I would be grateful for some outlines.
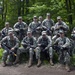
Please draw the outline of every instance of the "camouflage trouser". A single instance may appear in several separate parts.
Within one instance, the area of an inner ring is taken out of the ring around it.
[[[13,62],[15,57],[14,55],[10,54],[9,55],[9,51],[5,50],[3,52],[3,57],[2,58],[3,62],[6,62],[8,58],[8,62]]]
[[[38,47],[35,49],[36,55],[36,59],[40,59],[40,55],[41,51],[42,51],[40,47]],[[49,56],[51,60],[53,57],[53,50],[51,46],[48,50]]]
[[[34,49],[32,48],[26,49],[22,47],[17,50],[17,55],[20,55],[21,53],[25,53],[29,52],[29,58],[33,59]]]
[[[7,58],[9,54],[9,53],[6,49],[5,51],[4,49],[3,54],[2,60],[5,62],[6,62]]]
[[[60,64],[61,63],[64,64],[62,63],[69,64],[70,64],[70,56],[68,52],[67,51],[63,51],[63,52],[64,53],[60,52],[59,57]]]

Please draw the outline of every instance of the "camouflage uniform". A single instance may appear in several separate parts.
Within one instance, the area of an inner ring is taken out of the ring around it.
[[[29,68],[32,64],[33,57],[35,46],[36,48],[36,41],[35,37],[32,36],[32,32],[30,31],[28,31],[27,34],[27,36],[23,38],[22,42],[21,43],[23,47],[19,48],[17,52],[17,56],[15,61],[14,64],[18,63],[19,62],[19,58],[21,53],[29,53],[29,66],[28,66]]]
[[[65,30],[63,31],[67,32],[69,28],[69,26],[67,26],[65,22],[62,21],[60,16],[57,17],[58,22],[55,24],[54,29],[54,34],[56,34],[60,31],[58,30]]]
[[[54,22],[51,18],[50,20],[46,19],[42,22],[43,27],[47,29],[47,33],[50,34],[51,34],[51,29],[53,25],[54,27]]]
[[[39,16],[39,21],[38,21],[41,26],[43,19],[43,17],[42,16]]]
[[[28,27],[28,31],[32,31],[33,36],[37,37],[36,33],[37,34],[36,30],[37,32],[36,28],[37,30],[37,26],[38,27],[41,25],[37,22],[34,22],[34,21],[30,23]]]
[[[51,18],[50,20],[46,19],[45,19],[42,24],[44,26],[48,29],[51,29],[52,26],[54,26],[54,22]]]
[[[39,22],[38,20],[39,26],[36,28],[38,36],[37,38],[42,35],[41,34],[41,33],[43,30],[42,24],[43,18],[42,16],[39,16]]]
[[[41,45],[36,48],[36,59],[40,60],[38,59],[40,59],[40,54],[41,52],[45,52],[45,51],[49,53],[49,57],[50,57],[52,63],[53,54],[53,50],[52,47],[50,47],[52,43],[51,37],[46,35],[46,37],[44,39],[43,36],[40,36],[38,39],[37,43],[39,46],[39,44]]]
[[[1,30],[2,36],[3,37],[7,36],[9,31],[14,29],[10,27],[8,28],[4,27],[6,28],[4,28]]]
[[[13,34],[13,40],[10,39],[10,36],[7,36],[2,39],[0,43],[1,43],[2,48],[4,49],[3,54],[3,58],[2,56],[3,62],[6,62],[8,55],[10,55],[10,52],[12,55],[13,52],[16,53],[17,49],[19,46],[19,41]],[[14,48],[14,49],[11,53],[11,49]]]
[[[17,54],[20,55],[20,54],[25,52],[29,52],[29,56],[31,56],[29,58],[33,59],[34,50],[36,46],[36,41],[35,37],[32,36],[30,39],[27,35],[22,41],[21,43],[23,47],[19,48],[19,51],[18,49]]]
[[[27,28],[27,24],[26,23],[22,21],[21,23],[19,22],[18,22],[14,25],[14,29],[16,33],[15,33],[17,37],[18,37],[20,41],[22,40],[25,34]]]
[[[63,63],[69,64],[70,62],[70,56],[69,51],[70,41],[67,37],[63,37],[63,38],[60,37],[56,39],[54,43],[56,46],[57,44],[57,48],[59,51],[59,59],[60,63],[65,64]]]

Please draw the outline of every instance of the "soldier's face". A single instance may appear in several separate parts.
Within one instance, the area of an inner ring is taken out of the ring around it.
[[[9,24],[6,24],[5,27],[8,28],[9,28]]]
[[[18,19],[18,22],[22,22],[22,19]]]
[[[39,17],[39,21],[42,21],[44,19],[40,18]]]
[[[27,36],[30,37],[33,35],[30,33],[28,33]]]
[[[32,19],[35,21],[33,22],[37,22],[37,18]]]
[[[60,33],[60,37],[64,37],[64,33]]]
[[[47,15],[47,18],[50,19],[50,15]]]
[[[13,33],[10,33],[9,36],[12,41],[13,39]]]
[[[59,22],[61,22],[61,19],[56,20]]]
[[[46,38],[46,34],[43,34],[42,37],[45,38]]]

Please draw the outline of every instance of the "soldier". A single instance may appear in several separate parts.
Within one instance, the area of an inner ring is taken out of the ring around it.
[[[32,36],[32,32],[30,31],[28,31],[27,34],[27,36],[23,38],[23,39],[21,43],[23,47],[19,48],[19,50],[17,52],[17,57],[15,62],[14,63],[15,65],[18,61],[19,63],[19,58],[21,53],[25,53],[29,52],[29,63],[28,67],[31,67],[32,65],[33,58],[34,50],[36,46],[36,41],[35,37]]]
[[[42,16],[39,16],[39,21],[37,21],[41,24],[42,24],[43,18]]]
[[[54,45],[57,45],[57,47],[59,51],[59,61],[61,64],[65,64],[66,66],[67,71],[70,71],[70,66],[69,68],[70,61],[70,57],[69,50],[70,42],[69,38],[65,37],[64,35],[64,31],[60,31],[59,34],[60,32],[60,37],[55,40]]]
[[[36,51],[35,50],[36,54],[36,58],[38,61],[37,66],[38,68],[41,64],[40,53],[43,52],[48,52],[49,54],[50,60],[50,64],[53,65],[53,60],[52,62],[53,56],[53,50],[51,46],[52,42],[51,37],[48,37],[46,33],[46,31],[42,31],[42,36],[39,37],[37,43],[38,47],[35,49]]]
[[[67,26],[65,22],[63,22],[61,17],[59,16],[58,15],[57,20],[58,22],[55,24],[54,29],[54,34],[57,34],[60,30],[64,30],[65,32],[68,31],[69,27],[70,26]]]
[[[52,37],[52,43],[54,43],[56,39],[60,37],[60,34],[58,33]],[[54,45],[53,48],[56,53],[59,54],[59,52],[58,47]]]
[[[28,29],[28,31],[31,31],[33,35],[33,36],[37,37],[37,35],[36,28],[40,25],[38,21],[37,16],[34,16],[33,18],[33,22],[30,23]]]
[[[14,29],[17,37],[18,37],[20,41],[22,40],[25,34],[27,28],[27,24],[26,23],[22,21],[22,17],[18,17],[18,22],[14,25]]]
[[[51,34],[51,29],[53,25],[54,27],[54,22],[51,18],[50,12],[49,14],[48,12],[46,18],[42,23],[43,27],[46,28],[48,36],[49,35]]]
[[[58,32],[57,34],[52,37],[52,41],[54,42],[60,35]]]
[[[2,38],[8,35],[8,31],[10,30],[14,30],[10,27],[9,22],[5,22],[5,29],[4,27],[1,31],[2,35]]]
[[[13,31],[9,31],[8,34],[9,35],[5,37],[0,41],[2,42],[0,42],[2,47],[4,50],[2,60],[3,58],[3,66],[4,68],[7,64],[6,60],[7,61],[8,54],[10,58],[11,54],[12,56],[16,56],[16,52],[19,46],[19,42],[18,38],[15,37],[13,33]],[[9,60],[9,59],[8,58],[8,60]]]
[[[39,16],[39,22],[38,20],[39,25],[36,29],[37,35],[38,33],[37,39],[40,35],[41,37],[41,32],[44,30],[42,26],[43,17],[41,16]]]

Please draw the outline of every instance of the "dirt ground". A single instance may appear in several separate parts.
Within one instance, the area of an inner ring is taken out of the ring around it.
[[[42,65],[42,66],[38,68],[38,67],[35,66],[37,65],[33,65],[33,66],[29,68],[28,69],[27,64],[19,64],[21,65],[12,66],[2,67],[2,65],[0,65],[0,75],[75,75],[75,69],[73,68],[71,68],[72,71],[71,72],[67,72],[64,67],[59,65],[60,64],[53,65],[55,66],[46,65]]]

